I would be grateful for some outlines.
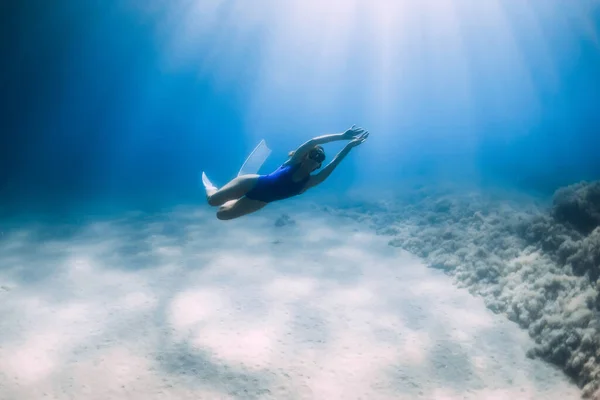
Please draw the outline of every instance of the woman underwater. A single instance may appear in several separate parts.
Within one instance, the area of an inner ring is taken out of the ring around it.
[[[368,130],[354,126],[342,133],[325,135],[313,138],[300,146],[296,151],[290,152],[290,158],[275,171],[267,175],[261,175],[251,174],[238,176],[219,189],[212,185],[203,172],[203,177],[208,203],[212,206],[219,206],[216,217],[221,220],[231,220],[258,211],[271,202],[286,199],[300,194],[324,181],[353,148],[363,143],[369,136]],[[321,145],[327,143],[341,140],[349,140],[349,142],[324,169],[314,175],[310,174],[320,168],[325,158],[325,153]]]

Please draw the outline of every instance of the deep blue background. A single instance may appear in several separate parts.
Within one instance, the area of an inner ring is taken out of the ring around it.
[[[597,41],[584,37],[575,45],[561,45],[561,32],[554,32],[550,22],[544,26],[550,44],[562,50],[556,64],[561,83],[559,91],[544,90],[542,81],[535,82],[536,72],[544,68],[535,52],[537,43],[529,41],[527,26],[515,22],[512,27],[540,94],[540,121],[521,135],[502,135],[520,130],[520,119],[497,111],[489,96],[490,81],[502,78],[485,71],[489,62],[485,38],[473,34],[466,43],[476,89],[474,93],[475,117],[469,127],[444,116],[451,111],[432,112],[437,100],[426,92],[410,106],[419,110],[410,121],[377,121],[357,114],[350,98],[339,104],[340,114],[312,119],[307,115],[290,122],[289,129],[302,131],[288,137],[273,134],[286,120],[286,114],[278,111],[279,123],[273,123],[273,132],[252,132],[248,124],[247,105],[261,52],[258,31],[256,47],[244,49],[244,63],[240,65],[240,78],[250,83],[233,90],[215,82],[210,72],[183,67],[176,70],[165,68],[164,43],[156,33],[156,18],[142,15],[123,1],[23,1],[1,2],[0,147],[0,214],[4,216],[38,212],[62,214],[77,210],[109,210],[113,207],[144,209],[203,201],[197,185],[198,172],[205,168],[220,184],[233,175],[259,137],[267,136],[274,151],[267,167],[275,167],[295,145],[330,128],[342,130],[355,122],[373,130],[372,141],[385,136],[390,144],[372,145],[389,155],[399,154],[395,164],[383,163],[368,181],[382,186],[393,176],[412,176],[426,182],[435,180],[437,172],[445,171],[444,179],[460,178],[467,175],[460,165],[467,157],[477,168],[477,184],[500,184],[549,194],[558,186],[600,176],[600,55]],[[342,190],[362,183],[353,178],[361,162],[371,162],[377,157],[372,151],[361,161],[355,157],[331,179],[329,190]],[[453,132],[465,130],[478,137],[475,145],[462,150],[463,142]],[[590,19],[599,33],[600,11],[596,8]],[[411,140],[390,134],[390,130],[411,131]],[[348,91],[357,79],[348,80]],[[508,99],[520,93],[507,93]],[[511,21],[510,6],[506,16]],[[197,57],[203,58],[201,46]]]

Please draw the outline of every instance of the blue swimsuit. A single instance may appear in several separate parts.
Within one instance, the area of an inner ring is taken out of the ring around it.
[[[245,196],[250,199],[262,201],[267,203],[292,197],[301,193],[310,178],[310,175],[298,182],[293,181],[293,176],[301,164],[289,165],[284,164],[273,172],[267,175],[263,175],[259,176],[257,183]]]

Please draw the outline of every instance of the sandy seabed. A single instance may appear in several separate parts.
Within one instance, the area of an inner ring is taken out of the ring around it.
[[[395,399],[547,399],[580,399],[580,391],[558,369],[542,361],[525,357],[533,342],[521,327],[486,308],[482,300],[457,287],[444,272],[427,267],[420,258],[388,243],[390,239],[375,233],[367,224],[310,207],[297,208],[299,202],[284,202],[241,220],[220,222],[208,207],[179,208],[155,215],[131,214],[118,219],[89,221],[80,226],[10,228],[0,242],[0,399],[46,399]],[[275,224],[285,214],[295,222]]]

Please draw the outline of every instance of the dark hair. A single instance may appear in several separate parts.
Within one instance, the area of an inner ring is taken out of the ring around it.
[[[323,147],[319,145],[317,145],[311,149],[311,151],[317,149],[315,150],[320,150],[325,156],[325,152]],[[292,151],[288,152],[288,157],[293,157],[295,153],[295,151]],[[307,156],[310,152],[310,150],[308,154],[307,152]]]
[[[319,157],[321,159],[319,160],[314,160],[321,163],[324,161],[326,156],[324,150],[322,146],[315,146],[314,148],[309,151],[308,156],[312,158],[311,156],[316,153],[319,153],[323,156]]]

